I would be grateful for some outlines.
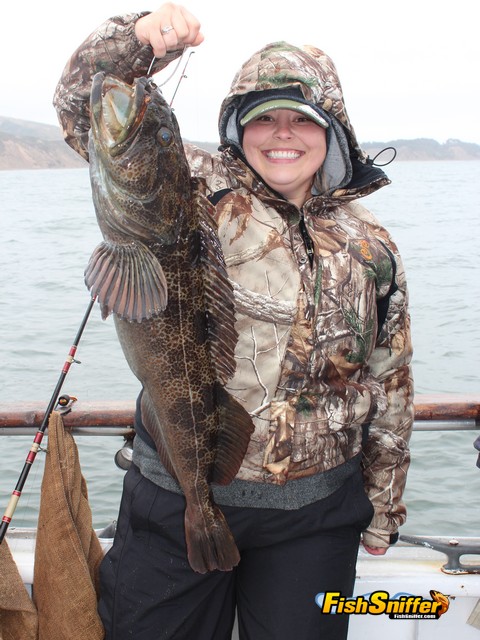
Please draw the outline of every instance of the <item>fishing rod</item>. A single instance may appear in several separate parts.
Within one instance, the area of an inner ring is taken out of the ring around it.
[[[75,359],[77,348],[86,325],[91,311],[94,305],[96,297],[94,296],[90,301],[82,321],[64,364],[59,378],[45,413],[41,424],[36,434],[31,448],[28,454],[22,471],[11,496],[0,525],[0,544],[2,543],[7,531],[9,525],[12,519],[29,473],[38,452],[49,421],[50,416],[55,407],[64,381],[72,364],[80,362]]]

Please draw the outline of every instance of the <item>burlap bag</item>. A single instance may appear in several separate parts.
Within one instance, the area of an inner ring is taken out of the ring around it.
[[[50,418],[48,430],[48,449],[42,486],[34,570],[34,601],[37,607],[39,623],[39,640],[103,640],[104,630],[97,611],[96,576],[103,553],[99,542],[92,528],[92,518],[88,498],[86,483],[81,471],[76,444],[71,434],[65,431],[61,417],[56,411]]]
[[[37,640],[37,611],[27,592],[10,551],[7,541],[5,539],[0,546],[0,640]]]

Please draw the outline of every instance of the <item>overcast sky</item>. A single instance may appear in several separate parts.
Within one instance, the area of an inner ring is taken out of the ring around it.
[[[397,139],[432,138],[440,142],[453,138],[480,144],[480,41],[475,1],[469,0],[362,0],[292,2],[288,12],[278,0],[242,0],[237,3],[218,0],[194,0],[182,3],[201,20],[205,41],[189,59],[189,64],[173,105],[185,139],[216,142],[218,109],[236,70],[252,53],[269,42],[285,40],[297,45],[312,44],[326,51],[335,61],[342,82],[348,113],[360,141],[385,141]],[[148,4],[147,0],[82,0],[77,3],[54,0],[25,0],[18,4],[9,0],[2,3],[0,34],[0,56],[3,80],[0,96],[0,115],[52,124],[58,123],[51,102],[55,86],[69,56],[87,35],[106,18],[116,14],[157,8],[160,3]],[[162,88],[167,99],[173,96],[183,64],[177,74]]]

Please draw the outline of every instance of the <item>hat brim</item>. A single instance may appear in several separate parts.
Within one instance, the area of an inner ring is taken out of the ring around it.
[[[284,99],[277,99],[264,102],[247,112],[245,116],[240,120],[240,124],[242,127],[263,114],[269,111],[281,109],[293,110],[302,114],[313,121],[321,127],[326,129],[329,125],[327,121],[312,107],[294,100]]]

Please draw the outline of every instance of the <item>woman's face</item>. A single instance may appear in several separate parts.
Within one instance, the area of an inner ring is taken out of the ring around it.
[[[300,113],[292,110],[280,109],[267,112],[245,125],[243,140],[243,148],[247,161],[269,186],[281,194],[289,201],[301,207],[310,196],[312,183],[317,170],[322,166],[327,153],[326,138],[326,130]]]

